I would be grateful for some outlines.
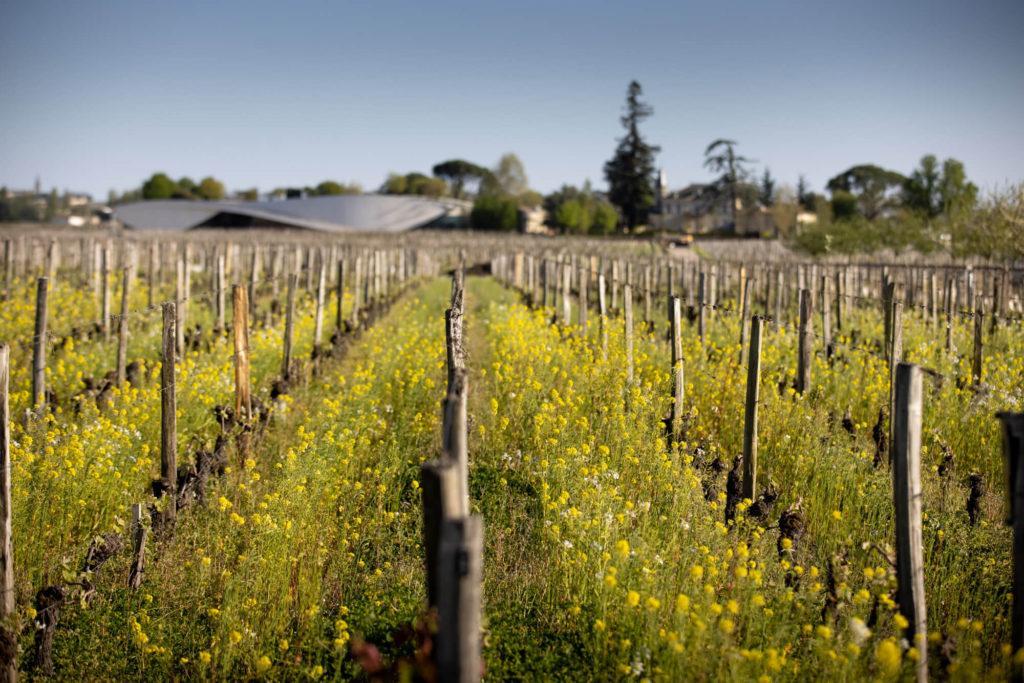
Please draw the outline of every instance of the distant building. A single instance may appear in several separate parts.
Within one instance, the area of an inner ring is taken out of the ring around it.
[[[649,218],[650,226],[664,231],[698,235],[711,234],[745,236],[759,235],[773,230],[773,219],[767,208],[757,205],[745,208],[741,198],[736,198],[736,225],[733,225],[733,214],[729,206],[729,195],[712,184],[694,183],[673,192],[668,192],[666,177],[663,170],[659,175],[656,190],[656,209]]]
[[[212,201],[170,200],[143,201],[114,207],[114,215],[121,223],[130,228],[178,231],[201,228],[257,228],[300,229],[330,232],[398,232],[427,227],[465,227],[470,203],[461,200],[404,195],[361,194],[316,196],[273,201],[244,201],[234,200]]]

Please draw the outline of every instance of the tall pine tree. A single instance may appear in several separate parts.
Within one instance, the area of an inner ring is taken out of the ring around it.
[[[604,174],[609,186],[608,196],[611,202],[619,208],[624,226],[631,230],[646,222],[648,212],[655,202],[655,169],[654,158],[660,148],[647,143],[639,132],[639,123],[653,114],[653,108],[640,100],[642,89],[638,82],[632,81],[628,87],[625,112],[620,120],[627,133],[619,141],[614,156],[604,165]]]

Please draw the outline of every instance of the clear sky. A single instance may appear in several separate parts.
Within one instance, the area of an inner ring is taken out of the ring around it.
[[[602,166],[614,148],[626,85],[638,79],[656,112],[644,127],[673,188],[709,178],[701,166],[704,147],[717,136],[735,138],[742,152],[790,184],[803,172],[816,188],[851,164],[871,162],[907,173],[925,152],[962,159],[970,177],[986,190],[1024,179],[1024,3],[1018,0],[845,2],[768,0],[692,2],[427,1],[193,2],[188,0],[77,2],[0,0],[0,184],[29,188],[38,173],[45,188],[84,190],[103,198],[111,187],[123,192],[159,169],[175,177],[216,175],[231,189],[307,184],[330,178],[376,188],[389,171],[425,171],[438,161],[458,156],[489,166],[508,150],[522,157],[532,186],[542,191],[588,179],[603,187]]]

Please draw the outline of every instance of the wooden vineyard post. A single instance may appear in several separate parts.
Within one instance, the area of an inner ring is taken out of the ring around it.
[[[122,270],[122,290],[120,314],[118,318],[118,337],[116,380],[118,386],[123,386],[126,380],[127,366],[127,350],[129,333],[128,320],[130,289],[132,277],[131,268],[127,267]]]
[[[708,293],[708,289],[706,273],[700,271],[698,283],[698,299],[697,303],[698,309],[698,332],[702,348],[704,347],[706,339],[706,322],[707,318],[706,305],[706,301]]]
[[[235,379],[235,413],[238,419],[247,424],[251,417],[251,397],[249,351],[249,326],[247,293],[245,288],[239,285],[233,285],[233,323]]]
[[[1024,647],[1024,413],[1010,413],[1004,412],[997,415],[1003,426],[1003,442],[1007,476],[1008,506],[1008,521],[1013,527],[1013,575],[1012,582],[1011,633],[1012,657],[1016,658]],[[1010,678],[1017,683],[1024,681],[1024,666],[1015,663]]]
[[[360,306],[361,294],[360,281],[362,277],[362,257],[356,257],[355,261],[352,285],[353,293],[352,313],[351,314],[351,329],[355,330],[359,327],[360,315]]]
[[[835,325],[836,329],[840,331],[843,329],[845,300],[846,296],[845,277],[845,269],[835,271],[834,280],[836,300],[836,316]]]
[[[747,278],[744,282],[741,294],[741,300],[740,311],[741,315],[740,322],[740,363],[742,359],[747,340],[747,330],[745,322],[750,316],[751,300],[753,292],[753,283],[752,278]]]
[[[145,549],[148,531],[143,522],[143,508],[142,504],[137,503],[130,506],[131,525],[130,530],[133,546],[133,557],[130,569],[128,584],[130,589],[134,591],[141,587],[144,572],[145,560]]]
[[[644,321],[648,329],[652,329],[652,271],[650,266],[645,266],[643,271],[644,283]]]
[[[441,460],[423,463],[420,472],[424,518],[424,541],[428,608],[437,609],[438,563],[441,527],[445,521],[459,517],[461,502],[459,497],[456,467],[451,461]]]
[[[588,301],[588,288],[589,272],[586,267],[581,266],[579,270],[578,291],[578,308],[579,306],[578,317],[582,336],[586,338],[588,330],[588,319],[587,315]]]
[[[438,680],[465,683],[473,683],[481,679],[481,635],[483,522],[481,516],[475,515],[442,523],[438,553],[438,613],[437,658]]]
[[[335,326],[338,333],[338,338],[340,338],[343,327],[343,317],[344,287],[346,270],[344,259],[338,259],[337,264],[336,301],[336,315]]]
[[[180,355],[184,355],[185,351],[184,334],[184,326],[180,310],[183,305],[185,295],[184,291],[185,267],[184,259],[177,259],[176,264],[175,297],[176,315],[177,317],[175,326],[176,332],[176,347],[177,351]]]
[[[756,495],[757,461],[758,453],[758,412],[760,373],[762,342],[762,317],[753,315],[750,322],[751,329],[748,360],[743,445],[743,471],[742,494],[743,498],[753,501]]]
[[[972,358],[972,384],[976,387],[980,387],[983,375],[984,317],[984,304],[979,304],[974,311],[974,328]]]
[[[177,482],[177,439],[175,371],[176,361],[176,305],[172,302],[165,302],[162,308],[163,324],[161,381],[161,473],[163,488],[163,494],[167,499],[163,514],[163,522],[168,526],[173,526],[176,516]]]
[[[289,380],[291,372],[292,349],[294,333],[294,323],[296,296],[296,292],[298,285],[298,275],[294,272],[288,275],[286,316],[282,358],[282,366],[281,375],[283,379]]]
[[[783,321],[782,314],[783,316],[785,294],[784,290],[785,286],[785,276],[783,271],[780,267],[776,274],[775,304],[774,321],[780,325]]]
[[[670,445],[679,442],[681,437],[684,396],[684,365],[682,353],[681,306],[679,297],[673,297],[671,313],[671,353],[673,388],[670,422]]]
[[[35,328],[33,339],[32,397],[32,409],[36,416],[41,416],[45,407],[45,388],[46,348],[48,317],[48,278],[40,277],[37,281]]]
[[[598,278],[599,323],[602,348],[602,359],[607,360],[608,351],[607,306],[607,300],[606,281],[603,273],[599,273]]]
[[[225,271],[225,258],[224,254],[217,254],[216,259],[214,278],[215,292],[215,330],[218,335],[223,333],[225,328],[226,314]]]
[[[103,335],[105,341],[109,342],[111,333],[111,295],[109,283],[110,249],[110,245],[103,245],[101,253],[101,328]]]
[[[798,350],[798,367],[795,390],[801,395],[809,391],[811,386],[811,367],[813,354],[812,305],[811,292],[807,289],[801,289],[799,297],[799,327]]]
[[[625,285],[623,294],[624,306],[625,345],[626,359],[627,385],[632,386],[634,379],[634,364],[633,353],[634,349],[633,330],[633,301],[631,284]]]
[[[820,280],[821,298],[822,343],[826,359],[831,358],[831,323],[830,316],[832,305],[830,287],[830,280],[827,275],[823,275]]]
[[[954,349],[953,341],[955,304],[956,292],[956,283],[954,279],[950,278],[946,284],[945,304],[946,326],[946,341],[945,346],[947,353],[952,353]]]
[[[921,371],[917,366],[901,362],[896,369],[896,403],[894,419],[893,466],[898,593],[899,611],[908,622],[907,639],[918,650],[917,681],[927,681],[927,625],[924,582],[921,505],[922,494],[920,464],[921,428],[923,405]]]
[[[156,298],[158,257],[158,249],[159,243],[155,241],[151,241],[149,247],[149,257],[147,271],[147,304],[151,309],[155,304]]]
[[[568,327],[571,323],[571,300],[570,295],[572,270],[570,265],[567,261],[562,267],[562,301],[563,307],[562,320],[563,326]]]
[[[459,500],[459,511],[463,514],[468,514],[469,506],[468,477],[468,378],[465,368],[456,368],[453,380],[444,403],[443,418],[443,449],[445,457],[455,466]]]
[[[902,360],[902,320],[903,302],[890,297],[887,316],[890,321],[890,337],[886,355],[889,360],[890,382],[889,408],[890,422],[890,443],[893,443],[895,423],[894,418],[896,406],[896,375],[897,369]]]
[[[314,349],[320,348],[323,328],[323,320],[326,291],[326,263],[322,258],[319,265],[316,294],[315,319],[314,332]]]
[[[2,580],[0,600],[0,628],[4,629],[12,647],[16,653],[16,634],[13,629],[7,631],[16,609],[12,533],[11,476],[9,391],[9,346],[4,344],[0,346],[0,580]],[[4,664],[3,677],[4,681],[13,683],[17,678],[17,669],[16,656],[11,656]]]

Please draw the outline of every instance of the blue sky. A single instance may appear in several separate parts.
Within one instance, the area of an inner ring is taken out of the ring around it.
[[[0,184],[28,188],[38,173],[45,188],[84,190],[104,198],[108,189],[126,190],[156,170],[197,178],[212,173],[233,189],[316,183],[326,177],[376,188],[389,171],[428,171],[435,162],[458,156],[489,166],[510,150],[523,159],[532,186],[546,193],[564,182],[603,185],[602,166],[613,150],[626,85],[639,79],[656,114],[644,126],[673,188],[709,177],[702,167],[703,148],[717,136],[738,139],[741,151],[790,184],[803,172],[815,187],[853,163],[872,162],[907,173],[925,152],[964,160],[969,176],[987,190],[1024,179],[1024,2],[1009,0],[833,3],[818,1],[624,2],[220,2],[160,1],[57,2],[0,0]]]

